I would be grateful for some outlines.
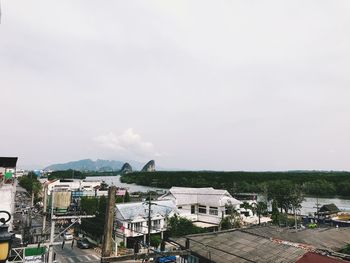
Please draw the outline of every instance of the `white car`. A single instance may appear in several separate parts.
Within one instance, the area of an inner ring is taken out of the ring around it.
[[[69,233],[65,233],[64,236],[64,240],[72,240],[73,239],[73,235]]]

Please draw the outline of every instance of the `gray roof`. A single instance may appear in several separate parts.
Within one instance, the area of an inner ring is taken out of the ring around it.
[[[196,204],[206,204],[214,206],[223,206],[226,204],[230,203],[234,205],[240,204],[241,202],[231,196],[227,190],[215,189],[211,187],[205,188],[196,188],[176,187],[172,187],[167,194],[160,197],[159,200],[163,200],[175,198],[177,205]]]
[[[279,228],[274,226],[269,226],[267,227],[257,227],[245,229],[244,231],[269,238],[273,238],[285,240],[297,243],[301,243],[311,245],[317,248],[322,249],[329,249],[335,251],[337,251],[345,247],[350,241],[350,228],[345,227],[343,228],[328,228],[308,229],[300,230],[296,232],[292,229]]]
[[[346,246],[350,239],[350,228],[330,228],[310,229],[300,230],[296,232],[292,229],[282,228],[272,226],[255,227],[226,231],[186,236],[181,238],[174,239],[174,241],[185,247],[185,243],[186,237],[190,239],[190,250],[195,253],[205,258],[211,257],[211,261],[219,263],[230,262],[260,262],[264,263],[271,262],[295,262],[310,250],[319,249],[324,249],[338,251]]]
[[[220,263],[233,262],[238,263],[255,262],[270,263],[268,262],[294,263],[306,253],[306,250],[293,246],[273,242],[268,238],[258,236],[238,230],[210,233],[197,235],[187,236],[190,240],[190,250],[195,253],[205,258],[209,258],[214,262]],[[180,238],[173,240],[185,247],[185,238]]]
[[[333,212],[335,213],[340,211],[338,207],[333,203],[329,204],[326,204],[321,207],[319,211],[320,212]]]
[[[145,202],[126,203],[120,204],[116,204],[116,210],[118,215],[118,211],[119,212],[122,218],[118,218],[120,219],[125,220],[133,220],[134,218],[141,217],[148,217],[148,205],[147,201]],[[152,201],[151,212],[151,216],[157,215],[158,214],[164,217],[168,215],[173,211],[176,209],[175,203],[171,200],[166,200],[162,201]]]

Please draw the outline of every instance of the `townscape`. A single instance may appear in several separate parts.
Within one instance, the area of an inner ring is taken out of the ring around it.
[[[299,203],[291,204],[291,212],[280,213],[276,203],[255,193],[231,193],[226,189],[179,187],[172,187],[168,189],[148,189],[144,192],[132,192],[121,183],[108,185],[105,181],[97,179],[76,179],[81,173],[73,170],[61,171],[24,171],[16,169],[17,157],[0,157],[1,170],[0,177],[1,210],[3,221],[1,240],[8,239],[8,253],[1,253],[8,258],[8,262],[60,262],[64,263],[83,262],[133,262],[137,261],[168,262],[345,262],[350,259],[348,243],[350,236],[349,212],[340,210],[335,204],[323,204],[317,203],[313,214],[305,215],[300,213],[303,196],[299,196]],[[143,167],[143,172],[156,173],[155,162],[151,161]],[[122,175],[132,173],[132,167],[126,163],[118,173]],[[59,174],[61,178],[52,178],[54,174]]]
[[[115,0],[110,1],[82,0],[0,0],[0,263],[325,263],[350,263],[350,87],[350,0]]]

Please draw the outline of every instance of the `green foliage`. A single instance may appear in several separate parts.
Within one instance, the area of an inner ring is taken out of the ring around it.
[[[105,221],[105,217],[107,202],[107,200],[105,196],[101,196],[100,198],[94,197],[82,197],[81,202],[81,210],[87,214],[91,215],[95,214],[96,218],[82,219],[81,229],[88,233],[95,238],[99,239],[103,236]]]
[[[334,183],[332,182],[330,182],[324,179],[318,179],[320,180],[310,181],[305,183],[303,187],[305,192],[308,194],[312,195],[316,195],[320,196],[325,195],[334,195],[336,192],[337,191]]]
[[[174,216],[168,219],[168,226],[169,236],[172,237],[178,237],[191,234],[193,234],[202,233],[206,231],[202,228],[195,226],[192,221],[189,220],[185,218],[174,215]]]
[[[116,203],[125,203],[130,202],[130,196],[127,190],[126,193],[124,196],[117,196],[116,199]]]
[[[129,194],[127,190],[126,193],[124,197],[124,202],[126,202],[126,203],[131,201],[130,195]]]
[[[119,244],[120,249],[121,248],[125,248],[125,244],[122,240]]]
[[[267,203],[260,201],[256,204],[256,207],[254,207],[254,205],[252,209],[254,214],[256,213],[258,215],[259,221],[259,226],[260,224],[261,216],[265,216],[268,215],[268,210]]]
[[[80,204],[81,210],[87,214],[92,215],[90,214],[94,214],[98,211],[99,199],[95,197],[82,196],[84,197],[81,197]]]
[[[25,189],[30,195],[33,193],[34,193],[34,201],[35,203],[39,201],[41,199],[39,195],[42,189],[42,185],[41,184],[37,178],[36,174],[33,172],[29,172],[27,176],[24,176],[20,177],[19,181],[19,185]]]
[[[350,244],[346,244],[348,245],[343,249],[339,252],[346,254],[350,254]]]
[[[350,193],[350,181],[345,181],[343,182],[339,182],[341,183],[337,184],[337,194],[345,196],[348,196]]]
[[[272,212],[271,217],[273,225],[274,224],[278,224],[279,222],[279,212],[277,204],[277,202],[278,201],[274,200],[272,202]]]
[[[226,230],[236,228],[240,228],[241,226],[241,222],[238,217],[227,216],[223,218],[220,223],[221,229],[222,230]]]
[[[48,177],[49,180],[58,179],[85,179],[86,177],[86,175],[79,171],[73,170],[65,170],[61,171],[53,171]]]
[[[350,195],[350,172],[328,172],[316,171],[294,172],[225,172],[203,171],[193,172],[195,171],[160,171],[151,173],[138,172],[122,175],[121,181],[125,183],[135,183],[140,185],[151,186],[152,182],[156,181],[158,187],[169,188],[173,186],[186,187],[211,187],[222,189],[228,189],[231,193],[240,192],[249,192],[266,193],[268,188],[270,191],[270,200],[278,198],[278,202],[282,204],[286,202],[283,199],[283,194],[289,191],[290,186],[296,185],[303,189],[304,193],[310,195],[333,195],[337,193],[344,195]],[[283,207],[284,210],[289,208]],[[272,193],[270,189],[274,189]]]
[[[223,231],[224,230],[235,228],[239,228],[243,225],[242,224],[239,212],[231,205],[226,205],[225,209],[226,211],[229,215],[223,218],[220,223],[220,227]],[[251,207],[247,202],[243,203],[243,207],[246,209],[251,209]]]
[[[161,238],[160,235],[151,235],[150,242],[151,246],[152,246],[156,248],[158,248],[158,246],[159,246],[161,242]]]

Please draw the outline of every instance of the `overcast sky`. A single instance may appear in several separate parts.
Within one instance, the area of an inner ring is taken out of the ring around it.
[[[155,158],[157,165],[167,168],[227,170],[283,170],[306,169],[350,170],[350,1],[318,0],[262,1],[258,0],[224,1],[150,1],[30,0],[7,0],[1,2],[2,14],[0,29],[0,121],[0,156],[19,156],[19,166],[44,165],[87,158],[147,161]]]

